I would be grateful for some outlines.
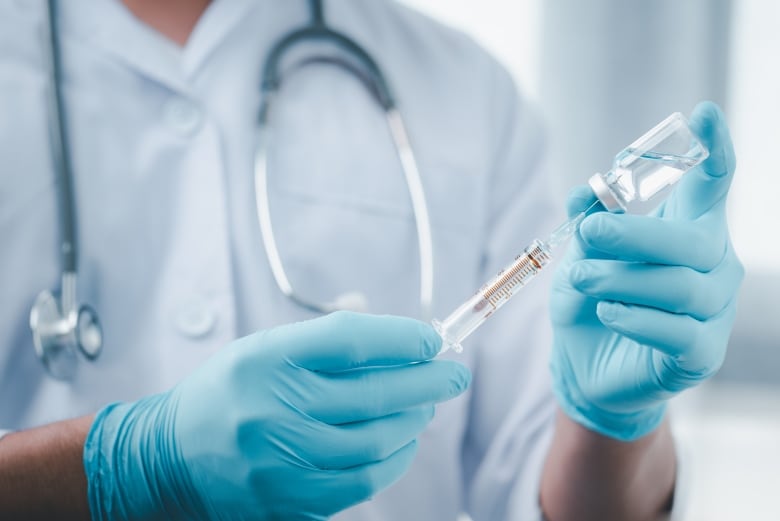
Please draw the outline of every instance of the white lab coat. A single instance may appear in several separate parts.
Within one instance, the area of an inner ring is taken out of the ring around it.
[[[169,388],[231,340],[258,329],[312,317],[281,296],[271,276],[255,215],[252,168],[261,63],[272,42],[308,18],[305,1],[218,0],[209,7],[183,51],[134,19],[117,1],[73,0],[61,2],[65,101],[75,176],[80,254],[79,298],[99,310],[105,333],[105,351],[95,363],[82,362],[74,382],[62,383],[48,378],[34,354],[28,324],[29,309],[39,290],[58,288],[60,267],[56,192],[47,129],[43,0],[0,0],[0,373],[0,428],[19,429],[94,411],[112,400],[130,400]],[[541,169],[542,143],[534,110],[518,97],[506,72],[468,38],[390,1],[334,0],[325,3],[328,20],[367,48],[386,72],[407,122],[420,167],[432,221],[435,261],[435,315],[442,318],[532,239],[563,217],[550,203],[548,178]],[[419,267],[414,220],[404,179],[379,109],[356,80],[333,66],[313,65],[291,75],[274,114],[276,139],[270,153],[270,205],[281,254],[293,285],[305,297],[322,302],[348,290],[366,293],[371,312],[419,316]],[[465,509],[477,520],[524,520],[538,518],[538,482],[549,439],[554,408],[547,367],[550,338],[547,314],[548,275],[543,275],[467,341],[464,355],[452,355],[472,367],[474,380],[467,395],[439,407],[431,427],[421,436],[419,454],[405,478],[372,500],[336,517],[341,520],[452,520]]]

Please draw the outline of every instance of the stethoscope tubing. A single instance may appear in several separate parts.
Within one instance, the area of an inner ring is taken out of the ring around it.
[[[73,182],[74,177],[70,150],[69,135],[67,131],[67,114],[64,101],[61,46],[58,23],[58,9],[56,0],[47,0],[48,8],[48,22],[49,44],[48,48],[49,72],[49,93],[50,141],[51,153],[58,189],[58,207],[60,227],[60,244],[61,268],[63,272],[77,274],[78,248],[76,240],[76,229],[75,200]]]
[[[280,61],[296,44],[308,41],[321,41],[333,43],[362,67],[327,57],[316,57],[308,61],[328,61],[340,65],[361,81],[383,110],[410,196],[417,232],[420,267],[420,315],[427,320],[431,317],[433,294],[433,245],[430,220],[423,184],[405,125],[388,84],[380,68],[368,52],[350,38],[327,27],[324,20],[322,0],[309,0],[312,17],[310,25],[287,34],[271,48],[262,69],[260,109],[258,115],[258,134],[254,162],[257,216],[266,253],[275,282],[283,294],[298,305],[313,312],[326,313],[354,306],[356,293],[345,294],[348,298],[321,304],[310,301],[296,293],[286,274],[272,226],[267,187],[267,138],[270,132],[269,119],[272,103],[281,85]],[[59,292],[43,291],[37,298],[29,316],[36,353],[52,376],[59,379],[72,379],[75,364],[75,352],[80,351],[89,361],[97,358],[103,347],[102,329],[96,312],[90,306],[79,304],[77,293],[79,247],[77,239],[77,222],[73,167],[64,94],[61,40],[59,32],[57,0],[46,0],[47,12],[49,81],[47,94],[50,136],[50,149],[56,180],[60,238],[61,284]],[[64,357],[61,365],[57,360],[60,355]]]
[[[426,320],[432,317],[434,277],[433,242],[429,213],[418,164],[411,146],[407,130],[389,85],[380,67],[367,51],[349,37],[331,29],[325,24],[321,0],[310,0],[312,15],[311,25],[292,32],[281,39],[269,51],[262,70],[261,87],[261,102],[258,114],[258,134],[254,162],[254,173],[257,217],[266,253],[275,282],[283,294],[300,306],[314,312],[328,313],[340,308],[335,302],[316,303],[299,295],[294,289],[285,271],[273,229],[267,187],[268,170],[267,149],[270,133],[270,118],[271,108],[281,86],[281,61],[296,45],[307,42],[316,41],[333,43],[360,66],[328,56],[310,57],[303,64],[321,62],[331,63],[339,66],[360,80],[382,108],[404,177],[411,200],[417,233],[420,270],[420,316]]]

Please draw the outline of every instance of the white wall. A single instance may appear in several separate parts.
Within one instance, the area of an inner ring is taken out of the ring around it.
[[[780,272],[780,240],[776,224],[780,224],[780,218],[773,211],[780,186],[780,163],[775,152],[780,150],[780,58],[780,30],[780,3],[763,0],[741,0],[733,3],[730,68],[726,105],[738,154],[739,168],[731,195],[730,218],[732,233],[737,250],[749,270]],[[541,35],[543,2],[539,0],[402,0],[406,3],[467,32],[497,56],[512,72],[526,94],[538,99],[541,80],[541,42],[551,40]],[[637,136],[625,136],[626,144]],[[685,111],[685,106],[669,109]],[[603,162],[608,163],[612,157],[605,157]],[[669,78],[671,83],[681,78]]]
[[[402,2],[412,6],[452,26],[465,31],[502,61],[505,66],[511,71],[526,95],[534,98],[538,97],[539,75],[539,45],[541,22],[541,0],[402,0]]]
[[[730,218],[735,245],[748,268],[780,273],[780,239],[778,205],[780,189],[780,3],[761,0],[739,0],[734,7],[734,39],[730,80],[731,94],[729,115],[738,156],[738,171],[731,194]]]

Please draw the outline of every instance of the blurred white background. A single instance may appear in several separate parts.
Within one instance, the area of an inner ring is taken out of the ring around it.
[[[683,464],[681,518],[686,521],[780,520],[780,315],[775,300],[780,294],[780,218],[774,212],[780,181],[780,74],[780,3],[763,0],[657,0],[653,2],[638,0],[448,0],[404,0],[409,4],[465,31],[491,51],[511,70],[523,92],[541,105],[547,120],[551,172],[559,181],[561,198],[570,186],[583,183],[592,172],[609,168],[613,155],[671,112],[689,113],[699,99],[713,99],[725,109],[731,125],[739,166],[730,197],[729,214],[733,241],[747,271],[729,355],[719,376],[711,383],[676,400],[673,410]]]

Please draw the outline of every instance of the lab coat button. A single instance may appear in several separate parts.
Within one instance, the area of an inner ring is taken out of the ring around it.
[[[216,323],[217,315],[212,305],[204,299],[198,298],[194,298],[182,305],[175,315],[174,320],[176,328],[184,335],[193,338],[203,337],[212,331]]]
[[[173,98],[164,106],[164,118],[167,124],[175,131],[181,135],[186,136],[194,134],[199,128],[202,122],[203,116],[201,109],[191,101],[183,98]]]

